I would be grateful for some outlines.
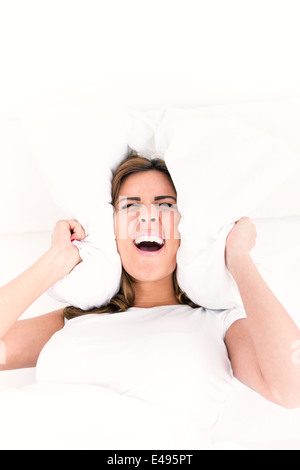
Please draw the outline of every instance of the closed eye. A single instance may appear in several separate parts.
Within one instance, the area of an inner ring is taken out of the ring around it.
[[[161,208],[167,208],[171,209],[171,208],[175,207],[175,205],[170,203],[161,203],[156,205]],[[128,209],[132,207],[139,208],[140,206],[140,204],[136,204],[132,203],[130,204],[124,205],[122,208],[122,210],[124,210]]]
[[[157,205],[157,209],[160,211],[176,211],[177,209],[177,204],[168,203],[164,202]]]
[[[170,203],[161,203],[160,205],[159,203],[159,207],[165,207],[172,208],[174,205]]]
[[[140,207],[140,204],[135,204],[131,203],[133,204],[128,204],[122,207],[122,210],[124,210],[128,209],[132,207],[136,207],[136,208]]]

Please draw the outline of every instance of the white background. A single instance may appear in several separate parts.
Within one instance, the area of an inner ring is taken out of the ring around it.
[[[87,85],[108,87],[117,93],[121,90],[126,96],[140,93],[144,100],[155,101],[158,92],[167,99],[176,94],[178,104],[197,105],[197,94],[201,93],[209,102],[243,98],[294,97],[300,95],[300,72],[299,51],[300,37],[299,0],[71,0],[0,0],[0,112],[18,109],[21,103],[40,94]]]

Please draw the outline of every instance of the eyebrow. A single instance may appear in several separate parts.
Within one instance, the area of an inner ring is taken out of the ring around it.
[[[158,196],[157,198],[156,196],[154,200],[157,201],[159,201],[165,199],[173,199],[176,203],[177,199],[175,197],[171,196]]]
[[[119,204],[124,201],[133,201],[140,202],[141,200],[141,198],[137,197],[127,197],[120,199],[118,203]],[[166,199],[173,199],[176,203],[177,199],[175,197],[171,196],[158,196],[154,198],[154,200],[155,202],[160,201]]]

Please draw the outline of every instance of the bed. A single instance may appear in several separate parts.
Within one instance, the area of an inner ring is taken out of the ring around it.
[[[69,449],[182,449],[214,448],[219,449],[300,449],[300,410],[286,410],[268,402],[235,380],[232,393],[224,404],[222,415],[214,430],[212,444],[200,439],[184,420],[141,401],[128,400],[109,391],[90,387],[43,387],[35,385],[35,369],[0,372],[1,449],[36,449],[40,448]],[[0,286],[11,279],[35,261],[49,246],[52,228],[57,220],[64,217],[66,212],[52,197],[51,192],[41,177],[40,168],[33,156],[19,114],[2,116],[0,122],[0,149],[2,164],[0,179],[1,210],[0,231],[1,251],[0,274]],[[271,265],[265,266],[264,274],[278,296],[290,311],[294,319],[300,325],[297,294],[299,284],[300,246],[300,167],[274,188],[248,216],[256,222],[262,235],[255,254],[259,261],[264,250],[269,250],[268,259],[276,258],[277,272]],[[228,114],[284,142],[300,157],[299,125],[300,121],[300,98],[209,106],[206,102],[205,108]],[[21,318],[28,318],[60,308],[67,304],[50,297],[46,292]],[[149,423],[149,432],[141,436],[140,426],[146,419]],[[120,415],[128,426],[116,429],[115,422]],[[150,122],[156,112],[139,109]],[[276,242],[272,247],[268,243],[269,237],[276,232]],[[164,423],[158,431],[157,422]],[[281,245],[291,239],[289,246]],[[296,349],[294,359],[298,360]]]

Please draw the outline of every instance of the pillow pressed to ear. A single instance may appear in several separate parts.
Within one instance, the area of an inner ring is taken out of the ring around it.
[[[225,309],[241,304],[237,287],[225,266],[224,251],[226,236],[236,220],[246,215],[299,165],[299,159],[282,143],[236,120],[223,116],[213,116],[197,111],[160,110],[145,117],[142,113],[127,112],[121,107],[73,107],[63,108],[55,107],[28,112],[23,115],[23,121],[35,150],[36,159],[53,198],[64,210],[67,218],[76,218],[84,227],[88,237],[81,242],[75,242],[79,249],[83,262],[48,292],[54,297],[84,310],[106,304],[119,289],[122,267],[116,246],[113,224],[113,209],[110,203],[111,178],[112,172],[126,155],[129,146],[149,157],[154,149],[165,159],[178,192],[178,203],[182,218],[180,229],[182,238],[178,258],[178,280],[180,286],[194,302],[208,308]]]
[[[77,219],[83,226],[87,235],[85,240],[77,244],[83,261],[67,276],[49,290],[49,294],[57,300],[71,304],[79,308],[87,309],[107,303],[119,289],[122,269],[121,262],[116,246],[113,222],[113,209],[111,205],[111,181],[112,171],[128,153],[126,115],[122,106],[93,107],[84,105],[67,107],[56,105],[51,107],[39,108],[35,107],[23,113],[22,120],[30,140],[43,178],[57,204],[63,209],[66,219]]]
[[[82,262],[74,268],[72,272],[48,290],[48,294],[57,300],[74,306],[81,309],[86,310],[107,304],[111,299],[119,290],[122,271],[122,267],[120,258],[116,248],[113,223],[113,207],[106,203],[99,206],[94,214],[89,215],[87,210],[84,214],[77,214],[77,218],[85,229],[87,236],[85,239],[79,242],[75,241],[73,243],[79,250]]]
[[[164,157],[175,184],[178,194],[178,206],[182,216],[180,227],[181,237],[181,246],[178,253],[178,281],[180,286],[195,303],[213,309],[231,308],[242,304],[237,287],[225,265],[224,251],[226,238],[235,221],[248,214],[252,210],[278,185],[300,166],[300,158],[296,155],[282,142],[237,120],[225,115],[213,115],[194,111],[190,114],[170,109],[156,130],[156,141],[157,149]]]
[[[65,214],[65,218],[77,219],[84,227],[87,237],[82,242],[73,242],[78,248],[83,261],[69,274],[48,291],[49,295],[57,300],[85,310],[104,305],[119,291],[122,269],[121,261],[116,246],[113,221],[113,209],[111,205],[111,182],[112,172],[128,153],[128,145],[150,156],[153,152],[154,138],[154,128],[162,116],[163,111],[153,111],[146,116],[133,110],[127,112],[123,106],[115,105],[97,106],[84,102],[76,105],[33,105],[21,114],[23,124],[33,148],[35,157],[44,180],[53,198]]]

